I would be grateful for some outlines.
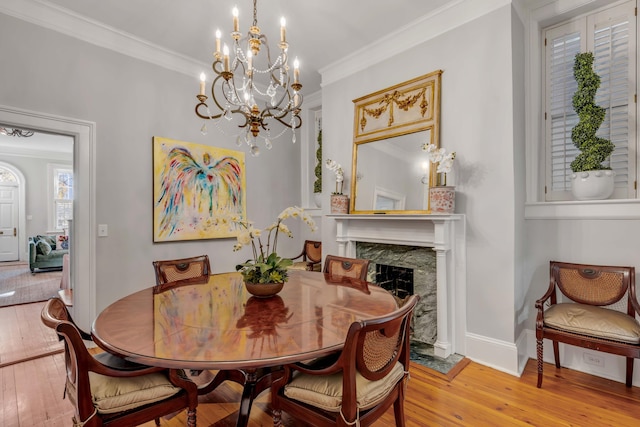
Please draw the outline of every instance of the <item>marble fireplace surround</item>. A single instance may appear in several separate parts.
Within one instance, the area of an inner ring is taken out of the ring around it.
[[[465,217],[461,214],[442,215],[428,214],[404,215],[384,214],[348,215],[327,215],[336,221],[336,240],[338,244],[338,256],[356,257],[356,242],[363,242],[399,245],[430,247],[436,252],[437,310],[437,338],[434,344],[434,355],[445,358],[454,353],[465,355],[466,307],[466,261],[465,250],[466,246]]]

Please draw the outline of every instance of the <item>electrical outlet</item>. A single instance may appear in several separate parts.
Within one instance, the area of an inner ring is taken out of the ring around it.
[[[585,363],[591,365],[599,367],[604,367],[604,360],[601,355],[597,355],[585,352],[583,354],[583,359]]]

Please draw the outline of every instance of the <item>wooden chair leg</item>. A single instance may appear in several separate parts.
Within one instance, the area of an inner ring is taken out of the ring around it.
[[[404,384],[402,384],[398,393],[398,397],[394,403],[394,412],[396,424],[396,427],[405,427],[404,401]]]
[[[633,378],[634,362],[634,358],[628,357],[626,359],[626,386],[628,387],[632,387]]]
[[[560,362],[559,349],[559,344],[557,341],[553,341],[553,346],[554,356],[556,368],[561,368]]]
[[[541,388],[542,381],[543,377],[543,340],[541,339],[537,339],[536,343],[537,363],[538,376],[537,383],[537,388]]]
[[[187,411],[187,426],[190,427],[196,427],[196,411],[195,407],[194,409],[189,408]]]

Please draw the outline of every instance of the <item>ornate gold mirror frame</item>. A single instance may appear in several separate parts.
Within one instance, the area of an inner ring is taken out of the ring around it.
[[[421,145],[429,143],[439,146],[441,69],[354,100],[355,107],[350,212],[354,214],[387,213],[400,214],[429,213],[428,196],[429,189],[435,180],[435,168],[431,168]]]

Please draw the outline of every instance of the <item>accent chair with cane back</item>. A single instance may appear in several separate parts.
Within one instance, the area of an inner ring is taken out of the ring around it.
[[[293,261],[302,258],[301,261],[294,262],[294,264],[288,268],[291,269],[312,271],[321,271],[322,253],[322,242],[320,241],[305,240],[302,252],[298,255],[290,259]]]
[[[624,267],[578,264],[550,261],[550,282],[549,287],[543,297],[536,301],[535,306],[537,310],[536,327],[538,376],[537,385],[540,389],[543,378],[543,342],[545,338],[552,341],[556,368],[560,368],[559,342],[588,349],[624,356],[626,360],[626,387],[632,387],[634,358],[640,358],[640,324],[636,317],[640,310],[636,292],[634,267]]]

